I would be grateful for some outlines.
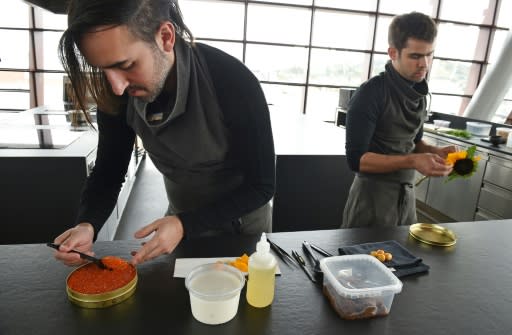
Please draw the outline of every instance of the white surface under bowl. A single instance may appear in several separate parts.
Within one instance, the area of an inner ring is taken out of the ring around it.
[[[467,122],[466,123],[466,130],[476,136],[489,136],[492,125],[487,123],[479,122],[475,122],[469,121]]]
[[[199,266],[192,270],[184,281],[189,293],[192,313],[195,319],[203,323],[213,325],[224,323],[230,321],[237,313],[239,302],[240,292],[245,283],[245,278],[241,271],[231,266],[220,263],[212,263]]]

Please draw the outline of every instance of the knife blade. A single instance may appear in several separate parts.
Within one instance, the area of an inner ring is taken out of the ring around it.
[[[71,249],[73,250],[68,251],[71,252],[79,254],[80,258],[90,261],[97,265],[99,267],[103,269],[107,269],[112,271],[112,269],[108,267],[103,263],[101,259],[88,255],[79,251]],[[58,244],[51,243],[47,243],[47,247],[48,246],[54,249],[59,250],[60,245]]]
[[[304,260],[296,251],[292,250],[292,254],[308,277],[312,282],[316,283],[316,280],[313,275],[308,269]]]

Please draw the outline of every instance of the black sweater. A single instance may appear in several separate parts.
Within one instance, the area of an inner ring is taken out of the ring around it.
[[[189,237],[193,237],[216,226],[220,226],[236,219],[262,206],[272,198],[275,188],[275,155],[268,107],[259,82],[249,70],[238,60],[215,48],[197,43],[196,47],[202,54],[207,63],[228,132],[229,148],[229,155],[235,159],[244,176],[244,184],[227,197],[220,199],[205,207],[192,211],[178,214],[184,226],[185,234]],[[95,227],[95,235],[99,231],[114,207],[127,170],[134,144],[135,134],[126,121],[126,110],[115,116],[98,111],[97,118],[99,134],[97,157],[95,166],[83,190],[77,222],[89,222]]]

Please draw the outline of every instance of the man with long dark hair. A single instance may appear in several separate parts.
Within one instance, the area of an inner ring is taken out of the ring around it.
[[[348,165],[356,174],[344,211],[342,227],[385,226],[405,225],[416,223],[416,212],[414,188],[413,182],[415,170],[427,176],[447,176],[453,167],[445,164],[444,159],[448,153],[455,150],[454,146],[438,147],[429,145],[422,140],[423,130],[423,123],[427,116],[426,105],[428,86],[425,78],[432,62],[437,29],[434,20],[423,14],[414,12],[394,17],[389,28],[388,40],[389,44],[388,53],[390,59],[385,67],[385,71],[362,84],[354,94],[349,103],[346,125],[346,144]]]
[[[96,163],[83,191],[77,222],[54,240],[62,246],[55,256],[66,264],[75,265],[81,262],[77,255],[68,251],[73,248],[90,253],[94,239],[114,207],[128,166],[136,135],[140,137],[149,156],[163,176],[169,202],[168,210],[165,216],[149,224],[134,234],[136,238],[152,237],[134,253],[131,263],[137,264],[171,252],[182,239],[221,234],[255,234],[271,231],[271,209],[269,203],[275,189],[275,156],[268,107],[258,81],[241,62],[221,51],[209,46],[194,42],[191,32],[184,24],[177,0],[70,0],[68,14],[68,28],[60,39],[59,54],[70,79],[77,107],[84,111],[90,98],[96,103],[99,138]]]

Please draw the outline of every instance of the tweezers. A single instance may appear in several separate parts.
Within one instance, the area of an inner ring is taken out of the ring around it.
[[[78,251],[76,250],[71,250],[69,251],[75,253],[79,254],[80,258],[86,260],[93,262],[95,264],[102,269],[107,269],[111,271],[112,271],[112,269],[108,267],[103,263],[101,259],[94,257]],[[59,250],[60,245],[58,244],[51,243],[47,243],[47,247],[48,246],[54,249]]]
[[[312,249],[313,249],[324,256],[329,257],[333,256],[333,255],[320,247],[317,246],[311,243],[309,243]]]
[[[292,254],[308,277],[312,282],[316,283],[316,280],[313,275],[308,269],[304,260],[296,251],[292,250]]]
[[[295,265],[299,265],[295,262],[297,261],[291,256],[283,249],[279,246],[267,238],[267,240],[270,245],[270,246],[282,261],[287,264],[290,262]]]

